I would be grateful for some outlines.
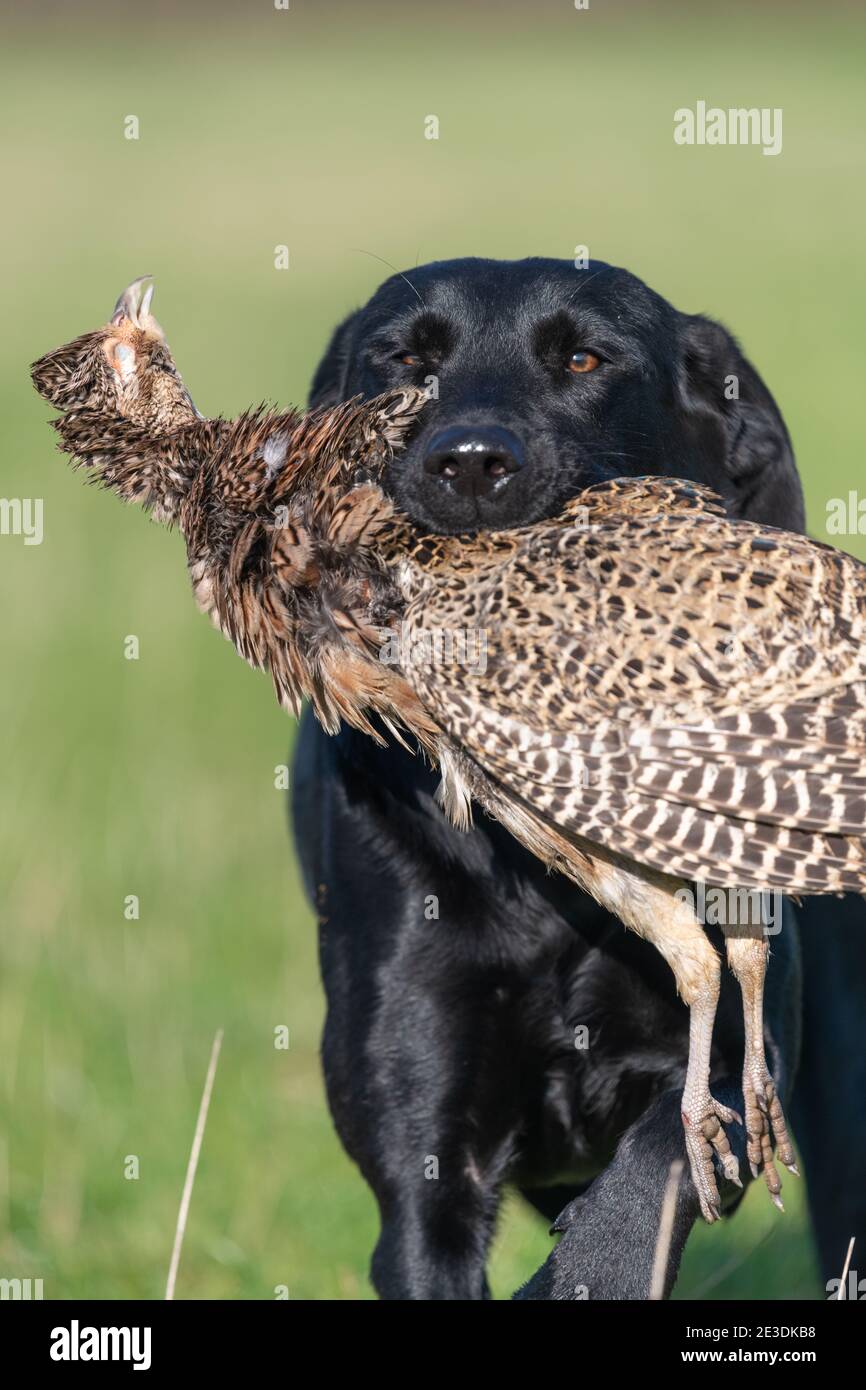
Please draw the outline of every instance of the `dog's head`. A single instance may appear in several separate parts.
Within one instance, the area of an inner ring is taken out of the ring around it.
[[[429,384],[434,393],[405,449],[393,462],[385,481],[398,504],[420,525],[442,533],[526,524],[556,513],[583,486],[619,475],[676,475],[709,484],[729,499],[738,515],[798,530],[804,525],[802,496],[787,432],[774,400],[727,330],[705,317],[681,313],[628,272],[596,261],[581,271],[564,261],[536,258],[513,262],[469,258],[425,265],[388,279],[368,302],[338,327],[313,380],[311,405],[331,404],[360,394],[368,398],[399,384]]]

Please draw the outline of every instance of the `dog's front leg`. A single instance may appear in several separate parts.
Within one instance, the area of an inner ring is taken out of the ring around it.
[[[513,1297],[525,1300],[593,1301],[604,1300],[646,1300],[653,1295],[667,1297],[676,1278],[685,1243],[700,1212],[698,1194],[689,1176],[679,1120],[680,1094],[672,1090],[659,1098],[623,1135],[611,1164],[591,1185],[587,1192],[570,1203],[557,1219],[554,1227],[562,1237],[538,1272]],[[740,1094],[735,1082],[719,1082],[718,1093],[728,1104],[739,1104]],[[738,1126],[731,1141],[745,1152]],[[672,1199],[676,1195],[668,1212],[664,1211],[669,1182]],[[658,1288],[653,1291],[653,1273],[658,1263]]]
[[[307,890],[319,917],[321,967],[328,1005],[322,1057],[330,1108],[343,1143],[375,1194],[381,1217],[381,1232],[372,1262],[373,1285],[387,1299],[481,1299],[487,1296],[485,1268],[504,1172],[513,1155],[525,1108],[521,994],[517,983],[499,964],[498,935],[489,949],[498,966],[495,974],[478,964],[491,894],[482,893],[470,872],[436,854],[436,835],[457,836],[434,816],[420,821],[415,807],[383,798],[374,745],[361,742],[358,755],[374,765],[369,777],[343,754],[346,741],[328,740],[306,715],[294,768],[295,829]],[[431,894],[441,903],[441,915],[433,912]]]
[[[485,1267],[499,1204],[501,1184],[514,1151],[518,1122],[514,1105],[513,1053],[497,1002],[469,996],[456,1007],[455,996],[461,992],[459,980],[428,977],[436,956],[427,943],[419,952],[426,959],[407,962],[414,943],[403,940],[400,960],[380,973],[378,996],[363,1022],[353,1002],[337,988],[330,989],[323,1057],[330,1104],[340,1136],[375,1194],[382,1226],[371,1264],[372,1282],[382,1299],[473,1300],[489,1297]],[[331,917],[330,949],[338,931]]]

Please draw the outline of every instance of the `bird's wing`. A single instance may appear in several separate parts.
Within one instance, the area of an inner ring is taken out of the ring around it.
[[[449,732],[494,779],[557,825],[670,873],[717,882],[817,892],[865,887],[866,864],[866,569],[850,557],[791,535],[711,516],[647,517],[581,528],[545,528],[532,532],[504,564],[475,563],[475,584],[464,576],[430,584],[409,608],[410,627],[476,629],[485,634],[485,662],[470,670],[456,662],[419,663],[410,676]]]
[[[569,501],[554,523],[562,520],[576,524],[611,522],[618,526],[631,519],[642,518],[668,519],[673,514],[728,515],[722,497],[709,487],[673,477],[644,476],[640,477],[610,479],[586,488]]]

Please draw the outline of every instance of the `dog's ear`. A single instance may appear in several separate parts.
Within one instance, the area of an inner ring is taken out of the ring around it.
[[[700,445],[707,449],[710,457],[722,455],[728,484],[737,500],[737,513],[745,518],[802,532],[805,522],[803,494],[788,433],[776,403],[754,367],[746,359],[733,336],[721,324],[699,315],[681,315],[681,346],[678,388],[680,400]]]
[[[346,399],[346,388],[355,339],[355,327],[360,314],[359,310],[347,316],[334,332],[314,374],[307,402],[310,408],[335,405]]]

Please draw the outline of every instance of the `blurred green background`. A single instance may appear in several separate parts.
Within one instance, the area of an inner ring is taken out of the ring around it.
[[[367,1264],[378,1226],[372,1197],[342,1151],[327,1114],[317,1052],[323,1010],[312,915],[302,898],[286,831],[286,794],[273,784],[294,733],[262,678],[247,670],[193,608],[179,540],[82,483],[59,457],[26,370],[33,357],[104,320],[125,283],[145,271],[157,275],[156,309],[201,410],[230,413],[263,398],[300,402],[332,325],[394,267],[460,254],[573,256],[576,244],[635,271],[682,309],[716,314],[734,329],[777,397],[795,440],[815,533],[822,535],[826,501],[862,479],[864,270],[863,19],[853,6],[601,4],[351,5],[293,0],[287,12],[261,4],[51,5],[7,12],[0,92],[5,140],[0,411],[4,497],[44,497],[44,544],[0,536],[4,677],[0,691],[4,910],[0,988],[0,1276],[43,1277],[46,1297],[161,1298],[198,1101],[215,1028],[226,1032],[176,1293],[179,1298],[269,1298],[280,1283],[296,1298],[369,1299]],[[797,1181],[786,1180],[784,1219],[755,1188],[735,1222],[693,1235],[678,1289],[679,1297],[821,1297]],[[679,148],[672,142],[673,109],[697,102],[783,108],[784,152],[772,159],[753,148]],[[543,1223],[512,1196],[504,1209],[491,1270],[496,1295],[507,1297],[551,1248]],[[290,270],[274,270],[274,246],[290,246]],[[139,895],[140,920],[124,919],[124,898]],[[124,637],[139,637],[140,660],[124,660]],[[273,1029],[290,1028],[290,1050],[274,1050]],[[428,114],[440,117],[440,140],[423,139]],[[124,1178],[125,1156],[139,1156],[140,1179]],[[124,139],[126,116],[139,117],[140,139]]]

